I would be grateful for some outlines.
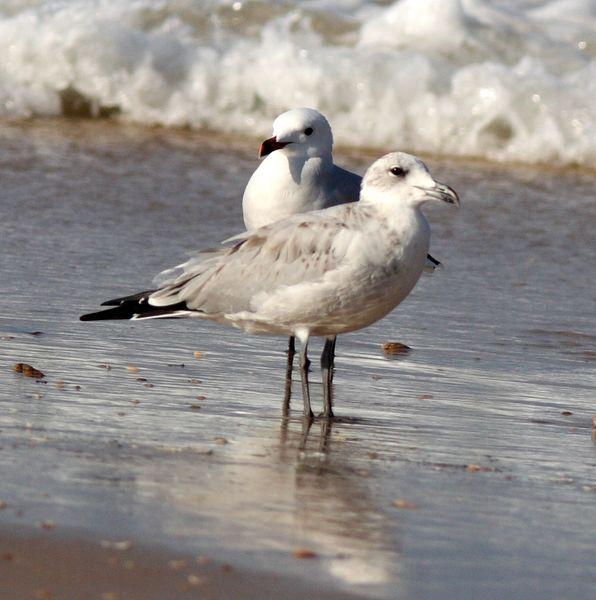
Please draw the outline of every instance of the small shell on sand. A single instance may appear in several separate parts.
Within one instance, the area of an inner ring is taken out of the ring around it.
[[[187,576],[187,580],[190,585],[197,586],[201,585],[207,582],[209,580],[205,577],[199,576],[194,574],[190,574]]]
[[[312,559],[318,557],[317,553],[311,550],[305,549],[298,549],[294,551],[293,550],[292,555],[293,557],[299,559]]]
[[[102,540],[100,543],[101,547],[114,550],[125,551],[131,549],[133,545],[131,541],[126,540],[120,541],[116,541]]]
[[[176,571],[179,571],[187,567],[188,563],[188,561],[183,559],[179,559],[179,560],[174,559],[168,561],[168,566],[172,569]]]
[[[41,379],[41,378],[45,377],[44,373],[32,366],[26,363],[17,363],[12,366],[14,372],[24,373],[23,375],[37,379]]]
[[[387,342],[382,345],[383,352],[387,355],[391,356],[398,355],[407,353],[412,349],[406,345],[396,342]]]

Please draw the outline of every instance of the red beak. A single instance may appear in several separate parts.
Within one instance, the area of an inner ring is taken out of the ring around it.
[[[275,136],[262,142],[259,151],[259,157],[263,157],[271,153],[276,150],[280,149],[286,146],[289,142],[278,142]]]

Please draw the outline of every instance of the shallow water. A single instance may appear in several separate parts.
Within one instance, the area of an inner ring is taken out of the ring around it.
[[[590,598],[596,583],[594,528],[596,521],[596,451],[591,426],[595,392],[596,334],[594,304],[594,173],[426,160],[435,177],[453,186],[462,196],[462,210],[437,209],[428,212],[433,231],[432,252],[445,266],[421,280],[409,299],[379,324],[339,339],[335,381],[336,421],[328,430],[318,420],[303,437],[298,384],[294,417],[289,423],[281,419],[285,341],[277,337],[250,337],[216,325],[185,321],[80,323],[77,316],[95,309],[99,301],[146,287],[155,273],[181,260],[185,252],[209,246],[242,229],[240,197],[255,164],[257,141],[87,122],[4,123],[0,138],[2,288],[0,292],[0,461],[2,476],[0,523],[30,525],[50,519],[59,528],[79,528],[100,539],[129,539],[207,555],[262,571],[294,574],[375,597],[394,598]],[[47,374],[40,383],[11,371],[12,363],[23,361]],[[362,172],[374,156],[340,151],[340,161]],[[380,344],[396,340],[414,349],[398,359],[384,357]],[[295,549],[313,550],[319,558],[307,562],[291,556]],[[314,404],[320,407],[321,393],[316,367],[312,373]],[[406,509],[393,506],[394,500],[406,500]]]

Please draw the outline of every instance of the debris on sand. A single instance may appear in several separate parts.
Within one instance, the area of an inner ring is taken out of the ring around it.
[[[198,586],[206,583],[209,580],[205,577],[200,576],[193,574],[188,574],[187,579],[188,583],[193,586]]]
[[[103,364],[99,364],[98,367],[107,370],[105,371],[109,371],[111,370],[111,366],[109,364],[101,363]]]
[[[223,437],[217,436],[219,437],[214,437],[215,444],[216,443],[220,445],[225,445],[229,443],[227,439]]]
[[[100,544],[102,548],[111,549],[121,551],[126,551],[132,548],[133,545],[131,541],[127,540],[120,541],[116,541],[102,540]]]
[[[172,569],[176,571],[179,571],[187,567],[188,564],[187,560],[181,559],[179,560],[169,560],[168,562],[168,566]]]
[[[406,500],[402,498],[398,499],[397,499],[393,502],[393,506],[400,509],[416,509],[418,508],[417,504],[414,503]]]
[[[126,366],[126,370],[129,372],[133,373],[137,373],[141,370],[138,367],[129,365],[130,366]]]
[[[567,410],[563,410],[562,412],[561,410],[561,415],[566,416],[571,416],[573,414],[572,411]]]
[[[198,351],[195,351],[194,354],[195,359],[201,359],[202,355],[202,352]]]
[[[298,549],[294,551],[293,550],[292,555],[293,557],[299,559],[310,559],[317,558],[317,553],[311,550],[305,549]]]
[[[422,400],[432,399],[434,395],[430,394],[422,394],[417,396],[417,399]]]
[[[25,376],[37,379],[41,379],[45,377],[45,374],[31,365],[26,363],[17,363],[13,365],[13,371],[21,373]]]
[[[471,463],[466,465],[465,470],[472,473],[483,472],[501,472],[501,469],[496,467],[489,467]]]
[[[392,356],[404,354],[408,353],[412,349],[408,346],[397,342],[387,342],[382,345],[383,352],[388,356]]]
[[[190,407],[190,409],[195,410],[199,410],[203,407],[201,405],[197,404],[191,404]]]

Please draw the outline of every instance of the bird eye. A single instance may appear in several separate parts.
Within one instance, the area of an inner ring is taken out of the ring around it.
[[[402,177],[406,175],[407,171],[399,167],[394,167],[390,169],[390,171],[394,176],[398,177]]]
[[[304,132],[305,135],[310,136],[313,132],[314,131],[313,128],[309,127],[305,129]]]

